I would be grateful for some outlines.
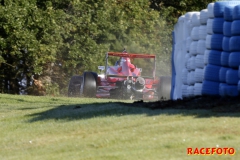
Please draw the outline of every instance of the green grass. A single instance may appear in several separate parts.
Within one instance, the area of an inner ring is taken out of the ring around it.
[[[23,96],[0,94],[0,160],[46,160],[52,159],[95,160],[136,160],[179,159],[240,159],[240,113],[216,113],[206,110],[151,110],[147,108],[131,107],[117,101],[118,100],[56,97],[45,97]],[[236,152],[234,156],[226,155],[218,156],[220,155],[202,156],[198,155],[188,156],[187,151],[188,147],[198,148],[203,147],[231,147],[235,148]],[[131,101],[121,101],[127,103],[131,103]]]

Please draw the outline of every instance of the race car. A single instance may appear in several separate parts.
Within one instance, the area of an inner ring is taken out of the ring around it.
[[[107,52],[105,59],[105,66],[98,66],[99,71],[100,69],[100,74],[93,72],[85,72],[80,76],[75,76],[71,77],[68,88],[68,97],[89,97],[104,98],[121,99],[144,100],[151,100],[170,99],[171,81],[171,77],[155,77],[156,63],[156,56],[152,54],[145,54],[127,53],[125,49],[123,52]]]

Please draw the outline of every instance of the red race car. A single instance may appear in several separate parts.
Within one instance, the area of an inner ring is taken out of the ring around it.
[[[84,72],[82,76],[75,76],[71,77],[68,89],[68,96],[71,97],[81,96],[88,97],[104,98],[123,99],[148,100],[151,100],[170,99],[171,77],[164,77],[156,78],[155,75],[156,64],[155,59],[155,55],[151,54],[138,54],[128,53],[124,50],[123,52],[110,52],[106,53],[106,59],[105,66],[98,66],[98,69],[102,72],[99,74],[92,72]]]

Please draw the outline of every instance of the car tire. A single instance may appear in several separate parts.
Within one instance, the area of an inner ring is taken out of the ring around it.
[[[169,76],[163,76],[159,78],[160,80],[158,87],[158,99],[161,100],[168,100],[172,97],[170,97],[171,93],[171,77]]]
[[[83,80],[80,90],[80,95],[86,97],[92,98],[96,97],[96,93],[97,85],[95,75],[91,72],[84,72],[83,76]]]
[[[83,77],[81,76],[72,76],[69,83],[68,90],[68,97],[76,97],[80,96],[80,88],[82,83]]]

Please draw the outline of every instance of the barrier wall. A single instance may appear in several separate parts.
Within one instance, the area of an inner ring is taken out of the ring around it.
[[[206,95],[235,96],[239,96],[240,86],[240,68],[239,70],[240,61],[240,1],[220,1],[208,4],[207,8],[196,12],[189,12],[179,17],[178,22],[174,25],[173,38],[172,61],[172,85],[171,98],[174,100],[186,97]]]

